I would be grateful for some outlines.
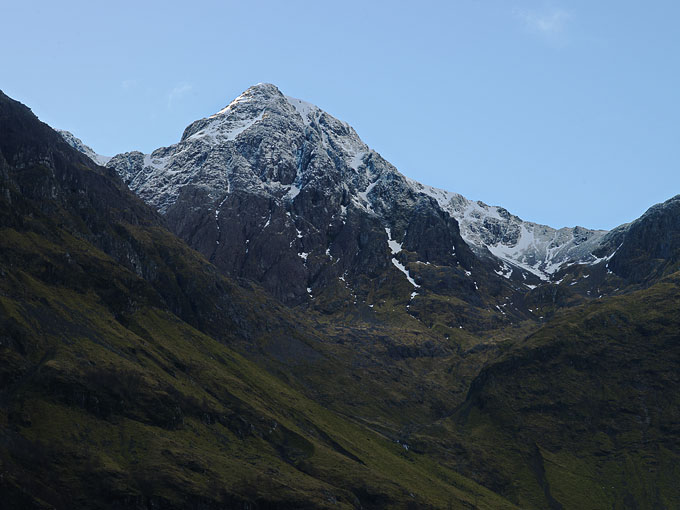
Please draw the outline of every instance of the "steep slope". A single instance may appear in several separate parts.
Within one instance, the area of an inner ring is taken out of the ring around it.
[[[564,266],[572,264],[595,263],[599,260],[593,252],[599,249],[607,230],[592,230],[581,227],[554,229],[548,226],[524,221],[501,207],[488,205],[480,201],[473,202],[459,194],[423,185],[411,180],[412,187],[435,198],[441,207],[457,220],[461,229],[461,234],[467,243],[474,248],[480,255],[491,254],[504,262],[504,275],[510,279],[515,267],[538,276],[542,280],[550,280],[553,274]]]
[[[646,283],[653,282],[679,268],[680,258],[680,194],[661,204],[654,205],[639,218],[630,224],[617,228],[604,238],[607,247],[601,251],[608,253],[606,266],[612,273],[635,283]]]
[[[649,288],[622,296],[600,300],[559,313],[543,328],[514,345],[499,359],[483,369],[471,385],[466,401],[451,419],[441,424],[448,432],[439,431],[440,437],[455,437],[466,445],[456,469],[484,471],[484,482],[522,507],[543,508],[676,508],[680,499],[677,478],[680,473],[680,382],[676,369],[680,361],[680,315],[676,312],[680,299],[680,273],[675,272]]]
[[[86,145],[77,137],[68,131],[62,130],[56,130],[70,146],[89,157],[90,159],[99,165],[104,165],[110,161],[111,157],[99,155],[90,147]]]
[[[478,500],[483,508],[514,507],[482,487],[315,403],[225,345],[257,344],[259,335],[274,343],[292,327],[303,332],[308,326],[256,289],[235,285],[163,227],[161,218],[129,191],[112,171],[99,167],[69,147],[56,132],[38,121],[27,108],[0,94],[0,401],[0,449],[2,505],[17,508],[220,508],[234,506],[276,508],[436,507],[469,505]],[[219,341],[204,333],[214,331]]]
[[[116,156],[109,164],[143,199],[167,215],[176,231],[230,274],[240,274],[257,279],[285,299],[301,298],[307,288],[314,288],[348,272],[351,278],[357,272],[348,253],[362,253],[361,264],[369,266],[369,271],[383,271],[386,266],[385,245],[417,253],[417,260],[468,269],[476,263],[461,241],[460,236],[480,255],[489,259],[497,274],[521,283],[535,284],[537,279],[547,280],[563,263],[594,261],[593,253],[605,232],[577,228],[559,230],[523,221],[499,207],[493,207],[407,179],[361,141],[354,129],[313,105],[284,95],[272,84],[259,84],[249,89],[222,110],[187,127],[179,143],[146,155],[136,152]],[[281,236],[276,251],[284,255],[283,270],[294,272],[298,284],[293,286],[289,297],[269,281],[281,279],[266,272],[281,272],[270,260],[253,269],[248,259],[263,259],[255,244],[263,234],[270,240],[273,232]],[[369,232],[368,246],[347,245],[342,225],[347,225],[347,215],[375,219],[375,232]],[[459,222],[461,231],[449,220],[438,226],[432,236],[425,239],[416,225],[432,221],[442,214]],[[243,207],[258,221],[228,229],[237,219],[233,215]],[[264,203],[255,205],[252,198],[231,199],[244,193]],[[409,218],[415,214],[428,216],[411,225]],[[309,271],[305,268],[309,254],[314,258]],[[333,249],[337,237],[341,247]],[[402,259],[396,267],[406,268]]]
[[[295,304],[310,300],[321,288],[350,286],[362,295],[356,298],[365,302],[367,290],[360,279],[397,271],[416,289],[419,285],[409,273],[415,261],[446,266],[460,281],[468,281],[464,270],[473,266],[474,256],[459,235],[457,224],[428,197],[414,192],[403,176],[361,141],[352,128],[311,105],[282,95],[273,85],[262,84],[251,88],[217,114],[189,125],[178,144],[146,154],[130,153],[113,157],[108,166],[116,169],[133,191],[164,214],[172,229],[229,275],[244,276],[259,282],[285,302]]]
[[[632,245],[643,251],[646,240],[632,240],[647,228],[628,224],[609,232],[578,227],[557,229],[522,220],[501,207],[471,201],[460,195],[424,185],[405,177],[364,143],[350,126],[308,103],[284,95],[272,84],[258,84],[245,92],[222,110],[187,127],[179,143],[147,154],[133,152],[115,156],[108,163],[139,196],[165,216],[171,229],[207,257],[226,274],[255,280],[287,304],[310,304],[318,309],[335,310],[336,303],[313,299],[324,288],[347,288],[358,304],[369,304],[366,297],[380,288],[366,284],[396,270],[411,284],[414,310],[422,299],[442,301],[455,296],[474,308],[494,310],[512,301],[510,316],[515,321],[533,317],[520,296],[543,282],[566,283],[578,287],[559,291],[573,296],[564,303],[577,303],[594,296],[605,295],[653,277],[621,261],[634,258]],[[107,161],[66,131],[64,139],[96,161]],[[585,282],[593,267],[614,258],[605,271],[593,270],[598,277]],[[669,239],[666,247],[657,249],[659,260],[666,260],[675,241]],[[626,234],[631,241],[615,256]],[[509,311],[505,310],[492,324],[502,323]],[[432,287],[432,270],[434,265],[438,284]]]

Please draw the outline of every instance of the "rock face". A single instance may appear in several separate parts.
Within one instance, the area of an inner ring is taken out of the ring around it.
[[[555,229],[548,226],[524,221],[500,206],[490,206],[480,201],[473,202],[458,194],[435,188],[411,181],[414,188],[435,198],[441,207],[459,222],[462,236],[480,254],[491,254],[504,262],[502,271],[506,274],[519,268],[535,275],[544,280],[550,280],[553,274],[567,264],[582,264],[595,263],[599,259],[592,253],[599,248],[607,230],[592,230],[581,227]]]
[[[654,280],[677,269],[680,262],[680,194],[663,203],[652,206],[639,218],[631,223],[617,228],[605,237],[602,250],[607,261],[607,268],[613,273],[634,283],[642,283]]]
[[[409,273],[406,250],[420,262],[454,267],[461,275],[474,264],[475,257],[460,235],[457,222],[429,196],[416,190],[402,174],[363,143],[351,127],[310,104],[284,95],[274,85],[262,84],[252,87],[218,113],[188,125],[179,143],[146,155],[134,152],[116,156],[108,163],[138,195],[165,215],[172,229],[226,273],[256,280],[286,302],[293,303],[305,301],[318,289],[338,280],[348,283],[360,277],[375,277],[386,272],[400,270],[407,280],[418,286]]]
[[[100,165],[106,165],[111,158],[97,154],[93,149],[86,145],[78,138],[68,131],[62,130],[57,130],[57,131],[71,147],[86,155],[95,162]]]
[[[165,216],[171,229],[228,275],[254,279],[289,305],[309,301],[318,291],[338,284],[353,289],[356,298],[358,281],[400,271],[415,295],[431,289],[431,279],[418,269],[430,264],[445,270],[446,277],[438,273],[437,292],[459,292],[464,278],[477,292],[479,280],[498,289],[506,284],[521,292],[557,278],[571,267],[598,265],[612,259],[611,268],[618,276],[641,280],[631,248],[638,227],[623,226],[611,232],[580,227],[556,229],[520,219],[503,208],[469,200],[461,195],[418,183],[400,174],[392,165],[363,143],[349,125],[304,101],[283,95],[273,84],[254,85],[219,112],[188,125],[178,143],[147,154],[132,152],[117,155],[107,162],[135,193]],[[103,159],[69,133],[62,133],[70,144],[99,162]],[[631,239],[615,256],[624,236]],[[662,253],[672,240],[658,246]],[[457,284],[441,285],[452,278]],[[463,299],[475,301],[470,292]]]

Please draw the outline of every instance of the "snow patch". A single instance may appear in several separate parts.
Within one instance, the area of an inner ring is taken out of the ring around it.
[[[262,110],[258,115],[253,118],[247,119],[239,119],[239,120],[228,118],[229,120],[217,119],[220,113],[214,115],[209,119],[216,119],[206,126],[190,136],[189,139],[201,139],[209,142],[213,145],[235,140],[238,136],[256,123],[262,120],[265,110]]]
[[[355,203],[360,207],[367,211],[367,212],[374,213],[371,203],[368,197],[369,194],[376,185],[378,181],[374,181],[368,185],[366,189],[362,192],[357,193],[358,197],[362,200],[355,200]]]
[[[310,125],[310,115],[313,113],[319,112],[320,110],[317,106],[302,100],[288,96],[284,96],[290,105],[294,107],[297,112],[302,118],[305,125]]]
[[[151,154],[145,154],[144,157],[143,164],[144,168],[150,167],[156,170],[165,170],[167,166],[167,158],[153,157],[153,153]]]
[[[419,288],[420,287],[411,276],[409,272],[404,265],[403,265],[395,258],[391,258],[392,262],[395,266],[398,269],[405,274],[407,279],[415,288]]]
[[[297,197],[301,190],[296,185],[292,184],[291,184],[287,192],[284,196],[284,198],[291,200],[293,200]]]
[[[355,169],[353,170],[358,170],[360,166],[363,162],[363,160],[367,153],[366,151],[357,151],[351,155],[349,163],[350,168]]]
[[[221,208],[227,199],[229,195],[225,195],[225,196],[219,204],[215,210],[215,218],[217,233],[218,241],[217,239],[216,244],[220,244],[219,238],[221,233],[221,231],[219,221],[219,217],[221,210]]]
[[[393,255],[394,254],[398,254],[403,248],[402,249],[402,244],[397,242],[392,239],[391,233],[391,229],[387,227],[386,226],[385,230],[388,237],[388,245]]]
[[[596,256],[595,259],[588,264],[590,265],[595,265],[603,261],[607,261],[608,262],[618,251],[621,247],[623,243],[621,243],[610,255],[598,258]],[[608,269],[608,264],[606,265],[607,269]]]

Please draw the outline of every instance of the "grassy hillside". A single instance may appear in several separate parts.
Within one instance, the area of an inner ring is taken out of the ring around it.
[[[464,444],[467,460],[455,466],[469,475],[478,471],[476,478],[522,507],[545,508],[675,508],[680,500],[677,481],[680,471],[680,379],[676,370],[680,364],[680,273],[675,273],[647,289],[623,296],[595,301],[589,304],[558,313],[549,324],[518,342],[497,360],[484,368],[472,384],[466,401],[452,417],[442,422],[438,433]]]
[[[197,331],[166,310],[144,301],[143,293],[127,288],[136,305],[122,323],[90,284],[78,289],[43,281],[20,265],[4,266],[0,315],[2,319],[2,407],[4,491],[17,504],[25,497],[59,507],[70,505],[93,507],[131,506],[142,500],[176,508],[242,501],[260,502],[283,507],[345,507],[391,504],[402,506],[411,501],[436,507],[477,498],[492,508],[503,501],[469,481],[318,406],[218,342]],[[61,245],[76,265],[89,263],[113,287],[142,283],[102,253],[75,241]],[[41,247],[34,236],[4,229],[2,233],[2,254],[13,260],[58,256],[49,245]]]

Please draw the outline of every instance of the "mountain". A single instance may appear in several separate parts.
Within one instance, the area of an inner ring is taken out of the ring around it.
[[[248,258],[261,260],[263,254],[255,247],[265,228],[275,228],[282,236],[279,251],[286,254],[281,264],[300,281],[286,298],[299,298],[310,288],[328,284],[329,277],[356,273],[347,253],[362,252],[362,265],[369,263],[373,272],[383,270],[390,258],[389,246],[417,253],[419,261],[469,269],[474,260],[461,242],[461,238],[480,255],[492,259],[497,273],[523,281],[547,280],[564,262],[594,262],[593,252],[606,232],[576,228],[558,230],[524,221],[499,207],[493,207],[407,179],[379,155],[364,144],[353,129],[310,103],[283,95],[273,84],[259,84],[245,92],[222,110],[187,127],[179,143],[146,155],[136,152],[115,156],[110,162],[133,191],[168,217],[174,230],[221,267],[230,259],[232,266],[223,268],[230,274],[238,273],[267,283],[267,271],[279,271],[270,264],[256,268],[249,267]],[[361,217],[376,226],[368,247],[346,244],[343,237],[355,237],[355,233],[344,234],[339,224],[348,214]],[[257,224],[234,227],[235,232],[223,232],[224,223],[233,224],[240,207],[256,207],[248,212],[259,217]],[[416,213],[419,222],[443,221],[431,239],[423,239],[416,224],[408,221]],[[237,206],[231,196],[258,196],[263,203],[255,206],[251,199]],[[460,226],[445,225],[449,218],[455,219]],[[313,255],[310,269],[303,254]],[[224,246],[240,245],[242,253]],[[340,247],[334,248],[336,237],[340,237]],[[245,253],[245,242],[253,243]],[[272,220],[284,223],[272,227]],[[286,224],[285,213],[291,214]]]
[[[451,279],[467,275],[468,283],[479,288],[479,279],[494,280],[494,274],[514,282],[513,289],[531,289],[543,282],[561,282],[560,275],[573,266],[594,266],[615,256],[624,235],[635,235],[636,225],[624,225],[610,232],[579,227],[558,229],[522,220],[503,208],[469,200],[459,194],[424,185],[404,176],[363,142],[352,128],[314,105],[282,94],[273,84],[254,85],[220,111],[187,126],[179,143],[145,154],[133,151],[110,158],[98,155],[68,132],[61,133],[74,148],[116,170],[133,191],[165,216],[171,229],[228,274],[256,280],[284,302],[299,304],[314,296],[316,289],[326,288],[337,278],[366,296],[357,281],[362,274],[376,275],[395,268],[403,273],[416,295],[437,290],[428,287],[428,277],[419,275],[422,265],[434,264],[445,269]],[[608,267],[612,273],[627,279],[641,280],[619,262],[625,250]],[[474,265],[484,278],[468,275]],[[361,222],[361,237],[353,226]],[[423,224],[432,235],[423,234]]]
[[[315,106],[283,94],[272,84],[257,84],[215,114],[189,124],[178,143],[146,154],[131,152],[114,156],[106,165],[115,170],[132,190],[162,214],[171,230],[206,257],[227,276],[255,281],[286,305],[299,306],[329,314],[357,312],[368,316],[397,306],[429,328],[439,324],[450,338],[454,329],[464,329],[475,334],[529,321],[540,323],[561,307],[579,305],[591,299],[624,292],[640,283],[618,263],[607,265],[621,243],[617,236],[626,236],[629,226],[624,225],[611,232],[590,230],[582,227],[556,229],[523,220],[503,208],[469,200],[460,195],[424,185],[406,177],[365,144],[351,127]]]
[[[371,290],[364,280],[391,273],[402,274],[415,298],[421,285],[427,285],[411,266],[431,264],[447,268],[456,285],[474,286],[464,271],[473,265],[474,256],[460,236],[456,223],[425,195],[414,192],[405,178],[360,140],[352,128],[307,103],[284,96],[274,85],[261,84],[248,90],[215,115],[188,125],[179,143],[146,155],[134,152],[116,156],[107,165],[117,170],[131,189],[165,216],[171,229],[227,274],[257,281],[277,297],[292,305],[310,301],[327,289],[346,287],[358,302],[367,304]]]
[[[364,144],[350,127],[311,105],[285,96],[273,86],[260,83],[213,116],[191,123],[178,144],[152,152],[117,155],[103,168],[77,152],[21,106],[4,97],[0,105],[0,217],[4,235],[0,236],[0,402],[2,499],[14,506],[177,508],[676,508],[680,499],[675,484],[680,448],[676,367],[678,360],[678,198],[653,207],[637,221],[608,232],[552,228],[525,222],[504,210],[410,181]]]
[[[294,380],[275,375],[237,352],[237,348],[259,359],[271,352],[296,369],[325,360],[314,322],[300,317],[251,284],[230,280],[164,227],[164,219],[130,192],[114,171],[97,165],[71,147],[25,107],[0,93],[0,480],[1,508],[366,508],[419,506],[425,508],[479,504],[485,508],[515,508],[511,503],[465,477],[404,448],[390,437],[309,399]]]

